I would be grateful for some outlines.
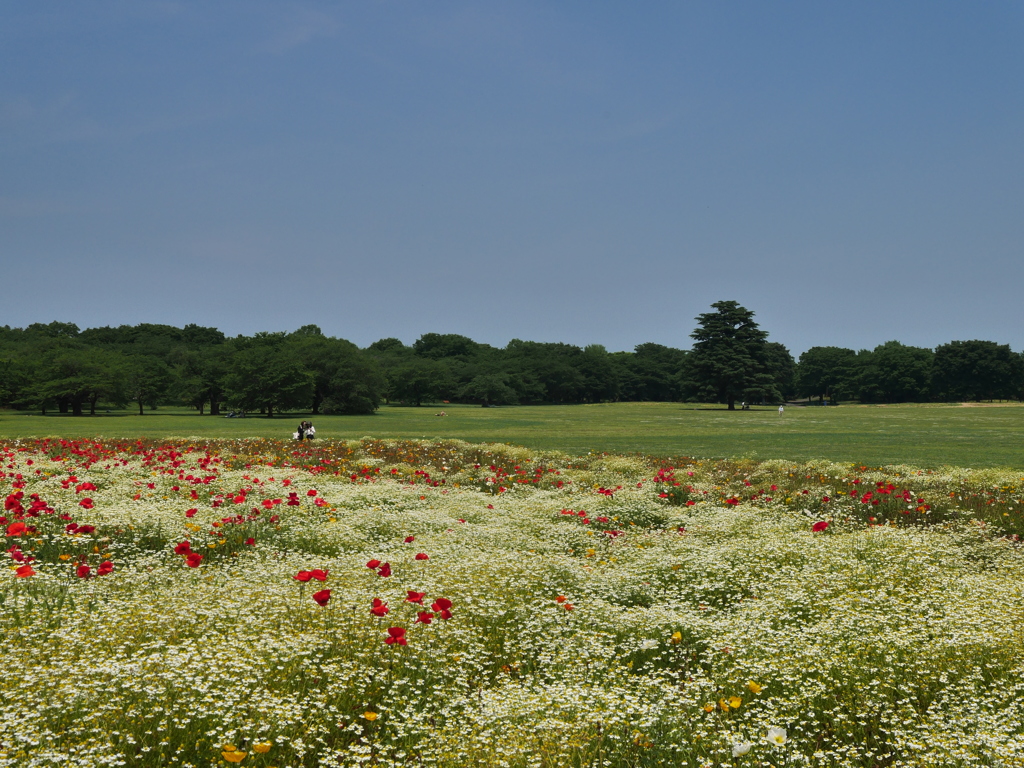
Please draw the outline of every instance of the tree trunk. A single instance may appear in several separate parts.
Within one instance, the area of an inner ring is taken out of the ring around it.
[[[137,402],[138,402],[139,410],[139,414],[140,416],[144,415],[144,406],[143,399],[140,397]]]
[[[268,405],[266,409],[268,419],[269,418],[273,418],[273,407],[272,405]]]
[[[312,404],[312,415],[320,415],[320,408],[322,401],[322,396],[318,393],[314,393]]]
[[[220,415],[220,405],[219,401],[215,398],[211,396],[210,405],[210,415],[215,416]]]
[[[58,402],[58,407],[59,413],[66,414],[69,412],[69,399],[65,397],[61,397]]]
[[[77,416],[83,416],[82,404],[81,400],[77,398],[71,401],[72,411],[72,415]]]
[[[735,399],[729,396],[728,401],[728,410],[735,410]]]
[[[205,401],[201,401],[199,405],[199,415],[204,415],[205,405]]]
[[[96,404],[98,397],[94,395],[90,400],[90,416],[94,416],[96,412]]]

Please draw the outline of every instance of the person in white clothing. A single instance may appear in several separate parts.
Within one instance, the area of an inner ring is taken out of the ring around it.
[[[780,417],[783,415],[784,411],[784,406],[780,405],[778,411],[779,409],[779,413]]]

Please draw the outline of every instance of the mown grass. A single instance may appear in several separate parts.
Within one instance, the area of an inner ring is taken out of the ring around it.
[[[729,457],[802,460],[823,459],[876,465],[907,463],[919,466],[1024,467],[1024,409],[1019,404],[848,406],[830,408],[789,406],[781,418],[775,408],[730,412],[718,407],[671,403],[616,403],[593,405],[484,408],[465,406],[384,407],[372,416],[319,416],[315,420],[320,437],[350,439],[371,435],[383,438],[456,438],[472,442],[493,441],[579,454],[591,451],[716,458]],[[186,410],[162,409],[141,415],[126,411],[78,417],[0,411],[0,437],[19,438],[44,436],[134,438],[199,437],[203,438],[288,437],[304,414],[236,419],[196,415]],[[443,409],[448,416],[434,415]]]

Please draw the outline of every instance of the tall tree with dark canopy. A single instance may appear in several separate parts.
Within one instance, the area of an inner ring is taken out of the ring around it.
[[[285,334],[261,332],[250,338],[240,337],[234,341],[239,350],[233,357],[232,368],[225,380],[225,396],[229,404],[244,410],[263,410],[268,417],[273,417],[275,411],[304,408],[311,402],[314,384],[314,374],[306,368],[298,353],[296,345],[290,344]]]
[[[797,368],[797,386],[799,394],[808,397],[818,396],[820,403],[827,398],[834,403],[841,397],[851,397],[857,392],[856,375],[857,356],[854,350],[835,346],[814,346],[801,354]]]
[[[878,346],[870,352],[861,349],[857,356],[859,387],[859,399],[863,402],[927,402],[930,398],[930,383],[934,354],[931,349],[908,346],[894,340]]]
[[[933,360],[932,381],[933,394],[941,399],[950,401],[1008,399],[1014,397],[1019,388],[1022,375],[1021,358],[1013,353],[1008,345],[1000,345],[991,341],[972,340],[968,341],[954,341],[936,348]]]
[[[698,326],[690,336],[696,341],[687,361],[687,371],[691,393],[699,399],[727,403],[729,410],[735,410],[735,402],[740,399],[751,401],[777,401],[781,398],[770,362],[766,331],[761,330],[753,320],[754,314],[734,301],[721,301],[711,305],[717,311],[697,316]]]

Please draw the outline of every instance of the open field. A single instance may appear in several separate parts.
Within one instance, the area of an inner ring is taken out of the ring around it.
[[[354,439],[369,435],[384,438],[450,438],[511,443],[537,449],[582,453],[600,451],[671,456],[781,458],[796,460],[826,459],[878,465],[908,463],[929,467],[947,465],[1024,467],[1024,408],[1015,403],[990,406],[928,405],[811,407],[788,407],[781,419],[775,409],[730,412],[709,406],[701,408],[675,403],[618,403],[597,405],[484,408],[450,405],[416,408],[384,407],[373,416],[319,416],[315,420],[320,437]],[[196,415],[192,412],[161,409],[142,416],[129,412],[75,418],[0,412],[0,437],[60,436],[67,437],[200,437],[204,438],[287,437],[304,416],[234,419]],[[433,415],[444,408],[447,418]]]
[[[629,768],[786,765],[813,768],[956,768],[1024,765],[1024,557],[1017,534],[1024,529],[1020,474],[994,470],[875,469],[823,462],[662,462],[616,455],[567,456],[499,445],[370,440],[306,445],[260,439],[248,441],[0,442],[5,568],[0,569],[0,637],[8,663],[0,680],[0,768],[199,766],[433,768]]]

